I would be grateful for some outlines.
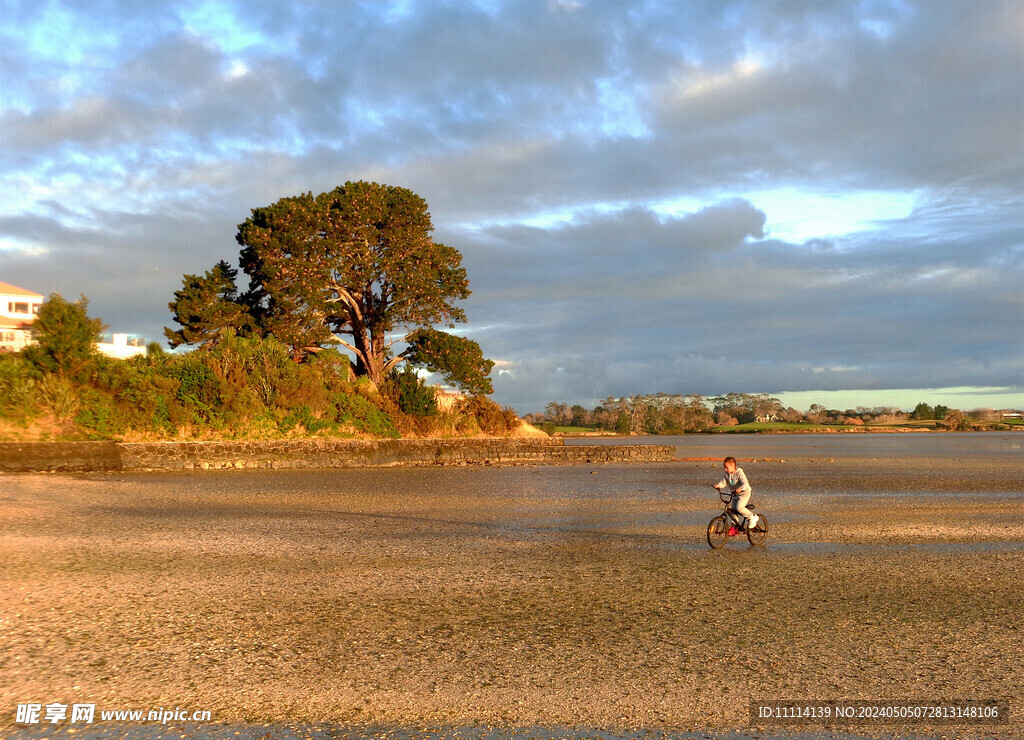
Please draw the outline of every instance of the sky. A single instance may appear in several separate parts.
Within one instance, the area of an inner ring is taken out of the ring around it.
[[[494,400],[527,414],[554,400],[591,407],[606,397],[651,394],[770,393],[799,408],[941,403],[959,408],[1024,407],[1024,3],[981,0],[625,2],[606,0],[327,2],[132,2],[0,0],[0,280],[40,293],[89,298],[89,312],[116,330],[163,341],[163,326],[174,326],[167,305],[185,274],[201,274],[223,258],[238,265],[237,226],[258,206],[361,179],[410,188],[429,203],[436,239],[461,251],[473,294],[463,305],[470,322],[458,329],[494,360]]]

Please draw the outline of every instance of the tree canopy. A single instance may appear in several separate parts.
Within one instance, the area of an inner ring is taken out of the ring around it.
[[[254,320],[247,306],[240,300],[235,281],[238,271],[222,260],[203,276],[184,275],[182,289],[174,293],[175,300],[168,304],[175,321],[183,327],[178,331],[166,327],[164,331],[171,346],[176,347],[183,344],[196,344],[208,349],[218,342],[225,329],[231,327],[238,336],[246,336],[253,332]]]
[[[78,380],[98,354],[96,345],[105,326],[101,320],[89,318],[87,312],[88,301],[83,295],[75,302],[69,302],[58,293],[52,293],[41,306],[38,314],[30,329],[35,342],[23,350],[24,357],[41,370],[57,374],[70,380]]]
[[[427,328],[419,328],[406,337],[410,347],[403,354],[411,364],[423,367],[432,372],[441,374],[446,383],[457,385],[472,395],[490,395],[493,389],[489,374],[495,362],[483,357],[481,349],[477,343],[466,338]]]
[[[297,361],[335,342],[355,356],[355,372],[380,385],[391,368],[408,359],[444,375],[446,380],[472,392],[490,392],[489,373],[493,363],[483,358],[478,343],[433,329],[436,324],[452,327],[466,321],[465,312],[454,303],[471,295],[459,251],[432,239],[432,225],[426,201],[408,189],[360,181],[349,182],[326,193],[286,197],[269,206],[253,209],[251,217],[239,226],[236,239],[241,247],[240,267],[249,278],[249,289],[241,295],[232,292],[234,276],[223,262],[203,278],[185,275],[185,286],[170,306],[182,330],[167,333],[172,342],[203,343],[218,324],[251,321],[257,335],[272,336],[288,346]],[[398,354],[393,348],[404,341],[409,347]]]

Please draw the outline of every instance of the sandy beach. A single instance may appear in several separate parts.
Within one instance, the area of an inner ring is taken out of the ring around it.
[[[14,723],[17,704],[89,702],[106,709],[182,708],[211,711],[214,726],[273,723],[308,726],[383,727],[406,733],[449,727],[545,728],[593,728],[621,738],[636,733],[811,733],[1008,738],[1024,736],[1024,672],[1021,667],[1024,566],[1024,460],[861,458],[805,458],[741,463],[756,486],[754,500],[772,524],[767,546],[754,548],[737,539],[715,552],[704,542],[704,526],[721,509],[711,488],[719,468],[707,462],[636,465],[105,475],[6,475],[0,479],[0,734],[36,736],[44,727]],[[1007,724],[878,724],[867,726],[759,726],[750,722],[750,701],[813,700],[936,700],[1009,698],[1011,719]],[[50,729],[63,735],[74,727],[66,722]]]

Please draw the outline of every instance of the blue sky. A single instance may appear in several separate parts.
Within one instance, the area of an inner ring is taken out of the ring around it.
[[[0,280],[40,292],[89,297],[91,312],[117,330],[159,339],[171,319],[167,306],[185,273],[201,273],[222,258],[237,262],[236,229],[254,207],[361,178],[411,188],[429,202],[437,239],[462,251],[472,287],[464,330],[495,360],[495,399],[525,413],[554,400],[590,405],[608,396],[658,393],[769,392],[799,407],[861,397],[864,405],[1024,406],[1024,4],[1016,2],[610,2],[243,2],[3,2],[0,14]]]

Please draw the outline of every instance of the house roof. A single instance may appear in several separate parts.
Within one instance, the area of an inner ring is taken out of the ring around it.
[[[0,294],[42,298],[44,297],[40,294],[17,287],[6,283],[0,282]]]

